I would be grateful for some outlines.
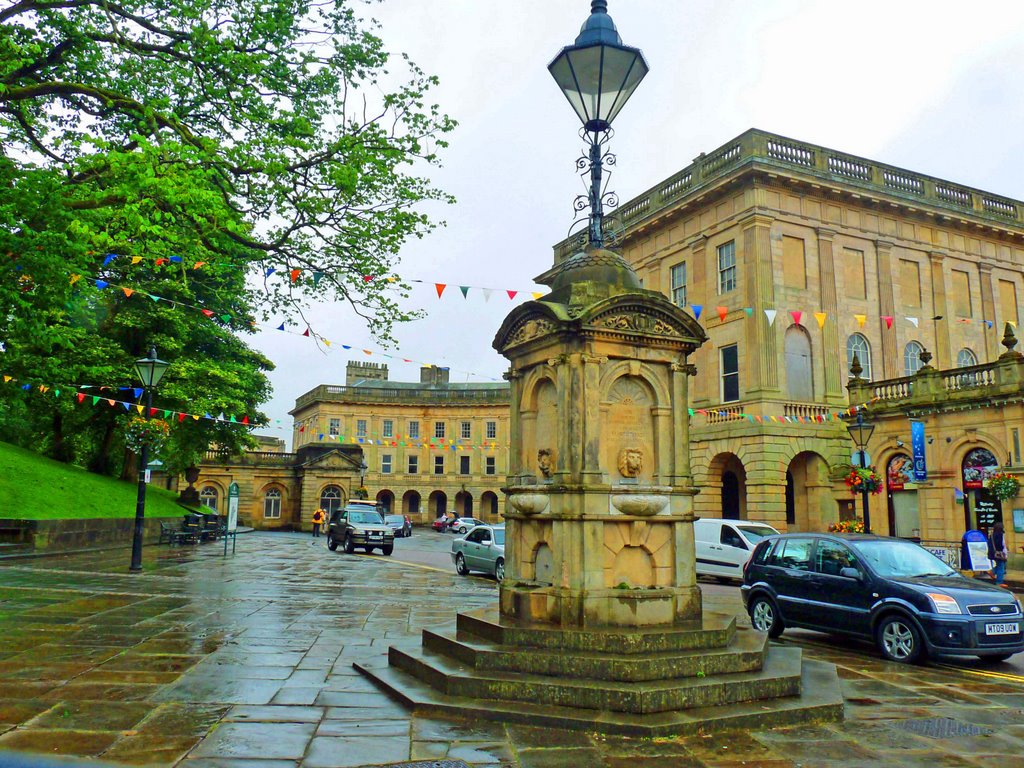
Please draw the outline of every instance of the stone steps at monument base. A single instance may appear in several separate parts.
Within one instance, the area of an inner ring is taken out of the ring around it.
[[[839,722],[843,716],[843,699],[835,665],[804,660],[801,672],[801,695],[758,701],[649,714],[636,714],[540,705],[536,703],[448,696],[401,670],[381,663],[377,665],[354,664],[355,668],[398,701],[416,713],[433,717],[442,716],[471,720],[485,720],[606,733],[655,737],[693,734],[736,729],[748,730],[820,722]]]
[[[735,635],[735,616],[715,613],[704,613],[702,620],[683,622],[666,627],[605,627],[577,629],[520,621],[500,614],[495,605],[461,613],[457,617],[457,631],[490,641],[498,645],[535,647],[563,651],[606,652],[628,655],[683,651],[726,647]]]
[[[454,658],[480,671],[509,671],[548,676],[636,682],[746,672],[761,669],[769,645],[767,635],[740,628],[729,647],[653,653],[647,655],[602,653],[591,651],[575,651],[571,653],[545,649],[492,644],[489,640],[466,633],[423,631],[423,646],[428,650]]]
[[[802,651],[798,648],[773,647],[766,656],[764,666],[758,670],[705,677],[689,677],[641,682],[623,682],[591,679],[559,678],[516,672],[482,671],[471,667],[454,658],[422,648],[406,649],[390,647],[389,663],[450,696],[528,702],[552,706],[565,706],[643,714],[799,695]]]

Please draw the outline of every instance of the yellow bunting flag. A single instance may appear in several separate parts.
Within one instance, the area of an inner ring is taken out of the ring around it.
[[[814,316],[819,326],[819,328],[823,328],[825,322],[827,318],[827,313],[821,312],[815,312]]]
[[[866,315],[860,314],[855,314],[854,317],[857,322],[859,327],[863,328],[866,322]]]
[[[77,281],[81,279],[81,275],[77,274],[72,274],[70,278],[70,285],[74,285]]]
[[[539,300],[544,294],[541,292],[534,292],[531,294],[534,300]]]
[[[131,261],[131,265],[135,265],[139,263],[143,260],[143,258],[139,256],[134,256]]]
[[[136,410],[141,414],[143,411],[144,406],[140,404],[139,404],[135,406]]]

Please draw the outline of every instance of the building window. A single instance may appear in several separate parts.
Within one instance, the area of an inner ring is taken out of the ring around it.
[[[320,508],[324,509],[330,519],[331,515],[342,508],[342,493],[340,487],[331,485],[324,488],[320,497]]]
[[[381,474],[392,474],[392,455],[388,454],[381,454]]]
[[[720,348],[722,396],[722,402],[731,402],[740,400],[738,358],[738,347],[736,344]]]
[[[685,307],[687,303],[687,265],[685,261],[670,268],[671,299],[674,304],[680,307]]]
[[[1011,430],[1012,440],[1014,465],[1021,465],[1021,441],[1018,427]]]
[[[213,510],[218,510],[218,492],[216,488],[212,486],[205,486],[200,493],[200,502],[202,506],[205,506]]]
[[[272,488],[266,491],[264,498],[264,518],[281,518],[281,490]]]
[[[434,422],[434,438],[438,438],[441,439],[445,438],[445,422]]]
[[[420,435],[420,426],[418,421],[408,421],[408,437],[412,439],[419,439]]]
[[[340,435],[340,428],[341,422],[340,418],[331,418],[329,421],[329,435],[334,436]]]
[[[408,474],[418,474],[418,455],[408,455],[407,460],[408,458],[407,468],[408,466]]]
[[[367,437],[367,421],[364,419],[358,419],[356,425],[356,437]]]
[[[486,456],[485,459],[485,474],[490,475],[496,475],[496,457],[492,456]]]
[[[783,236],[782,249],[783,284],[788,287],[799,289],[806,289],[807,285],[806,267],[805,244],[803,239],[789,236]]]
[[[978,359],[971,349],[967,348],[963,348],[958,352],[957,359],[957,367],[968,367],[978,365]]]
[[[439,475],[444,474],[444,455],[434,455],[434,474]]]
[[[485,433],[486,439],[496,439],[497,433],[497,421],[487,421],[485,424]]]
[[[957,270],[953,270],[951,275],[952,279],[952,283],[954,304],[954,311],[958,317],[972,317],[972,304],[970,290],[970,275],[966,272]]]
[[[872,380],[871,363],[871,354],[869,342],[864,336],[858,333],[850,336],[847,342],[847,371],[853,366],[853,358],[855,354],[862,369],[861,378],[868,380]]]
[[[470,456],[463,455],[459,457],[460,461],[460,465],[459,470],[460,474],[465,475],[470,475]]]
[[[735,241],[729,241],[729,242],[717,247],[718,261],[718,293],[723,294],[736,289],[737,285],[736,260],[735,253]]]
[[[919,371],[923,363],[920,359],[920,355],[923,351],[922,345],[915,341],[911,341],[906,346],[904,352],[904,360],[905,376],[911,376],[915,374]]]
[[[462,421],[460,424],[460,439],[471,439],[471,422],[467,421]]]
[[[382,423],[382,437],[387,438],[392,438],[394,435],[394,424],[393,420],[389,419],[385,419]]]

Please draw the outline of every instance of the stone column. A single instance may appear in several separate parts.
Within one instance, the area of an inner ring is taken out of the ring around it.
[[[655,435],[655,449],[657,458],[656,473],[656,484],[661,485],[668,485],[673,483],[674,477],[674,418],[673,408],[668,404],[661,406],[652,407]]]
[[[995,323],[996,318],[992,274],[994,266],[991,262],[982,261],[978,265],[980,281],[982,330],[985,344],[985,355],[984,362],[995,360],[999,353]],[[984,322],[986,318],[994,324],[991,329],[986,326]]]
[[[700,303],[707,304],[707,297],[713,295],[717,289],[716,285],[710,282],[706,250],[707,236],[699,235],[689,243],[691,257],[688,262],[691,266],[692,278],[688,274],[687,298],[689,303]],[[709,389],[712,383],[705,377],[696,381],[693,395],[696,400],[706,400],[711,397],[717,397],[711,392],[717,392],[717,388]],[[704,354],[711,355],[715,354],[713,349],[707,349]],[[703,295],[697,295],[698,290],[703,291]]]
[[[606,362],[608,358],[589,355],[582,355],[583,373],[583,460],[581,474],[585,482],[599,482],[601,477],[600,462],[600,431],[602,421],[600,407],[600,372],[602,363]]]
[[[894,245],[890,242],[879,240],[875,243],[876,249],[877,276],[879,300],[879,324],[882,340],[881,357],[882,367],[880,374],[873,369],[873,378],[878,379],[900,377],[903,373],[903,368],[899,365],[900,357],[897,352],[895,327],[897,327],[893,319],[893,328],[888,328],[882,316],[895,316],[893,287],[894,277],[892,267],[891,249]]]
[[[931,281],[933,305],[933,317],[942,316],[944,320],[938,321],[932,320],[932,328],[934,335],[933,347],[936,357],[936,367],[941,370],[952,367],[949,330],[950,317],[947,303],[946,290],[943,262],[946,254],[939,251],[931,251],[929,255],[931,270]]]
[[[671,484],[675,486],[692,485],[692,478],[690,466],[689,443],[688,386],[688,376],[696,373],[695,367],[684,363],[676,363],[671,368],[672,379],[671,384],[673,419],[673,472]]]
[[[510,384],[510,409],[509,430],[508,477],[513,478],[522,474],[522,463],[521,448],[523,444],[522,437],[521,410],[522,406],[521,399],[521,372],[511,367],[503,376]],[[429,462],[429,453],[427,461]]]
[[[841,345],[839,337],[839,324],[833,244],[835,232],[820,227],[817,231],[818,237],[818,246],[820,301],[821,311],[829,315],[822,329],[822,357],[824,365],[824,393],[826,402],[835,404],[843,402],[842,378],[839,361],[845,360],[845,350]]]
[[[741,377],[741,383],[745,383],[741,397],[747,399],[768,393],[778,394],[779,390],[778,373],[778,353],[774,326],[769,326],[764,309],[775,309],[773,260],[770,236],[773,221],[771,217],[755,213],[740,222],[744,237],[742,272],[745,284],[746,305],[753,307],[753,314],[747,321],[747,331],[744,353],[740,358],[749,361],[749,373]]]
[[[559,478],[564,482],[570,475],[571,460],[570,435],[574,420],[571,416],[579,407],[579,403],[572,400],[574,394],[571,389],[570,370],[567,357],[550,358],[547,363],[555,370],[555,377],[558,407],[558,416],[556,442],[556,452],[553,478]]]

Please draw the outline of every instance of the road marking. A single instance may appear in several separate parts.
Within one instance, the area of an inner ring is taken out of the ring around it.
[[[1024,676],[1010,673],[994,671],[980,670],[971,668],[967,668],[944,664],[937,664],[933,663],[931,666],[940,668],[953,670],[972,675],[1009,681],[1024,684]]]

